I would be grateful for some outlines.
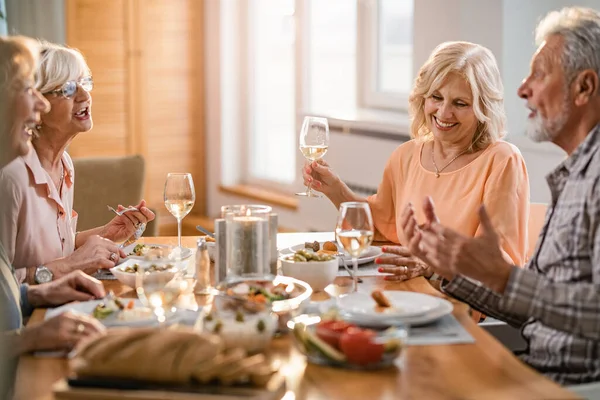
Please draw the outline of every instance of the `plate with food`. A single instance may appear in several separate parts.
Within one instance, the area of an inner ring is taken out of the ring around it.
[[[344,251],[338,244],[332,241],[321,242],[315,241],[313,242],[308,242],[280,250],[280,256],[286,256],[293,255],[300,250],[311,250],[319,255],[330,255],[337,256],[341,267],[345,263],[346,266],[352,266],[352,261],[351,256],[344,252]],[[358,263],[359,265],[373,262],[375,259],[383,253],[380,247],[374,246],[370,246],[361,257],[358,258]]]
[[[144,326],[149,326],[157,324],[157,318],[151,310],[143,305],[139,299],[123,299],[110,293],[103,299],[70,303],[56,308],[50,309],[46,312],[45,319],[48,319],[68,311],[91,316],[97,319],[107,327]]]
[[[288,322],[288,327],[293,333],[293,341],[297,349],[301,351],[311,363],[343,368],[366,370],[389,368],[395,366],[395,361],[401,353],[407,338],[407,330],[401,327],[378,331],[361,327],[355,324],[334,318],[330,319],[324,316],[304,314],[299,316]]]
[[[173,260],[186,259],[192,255],[192,250],[184,247],[180,248],[175,246],[166,245],[162,244],[139,243],[128,246],[123,249],[127,257],[122,260],[134,259],[135,260],[144,260],[147,256],[151,255],[155,258],[165,258]]]
[[[453,308],[452,304],[446,300],[436,297],[420,293],[405,291],[382,291],[376,290],[371,293],[356,292],[339,298],[337,306],[341,317],[346,321],[372,327],[383,327],[406,324],[421,324],[431,322],[452,312]]]

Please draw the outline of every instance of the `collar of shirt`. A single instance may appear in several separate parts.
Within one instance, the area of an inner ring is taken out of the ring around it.
[[[53,198],[54,187],[51,183],[48,172],[42,167],[39,157],[35,148],[31,148],[33,149],[26,155],[22,157],[28,169],[30,170],[36,185],[47,185],[48,197]],[[74,182],[74,171],[67,161],[65,152],[62,154],[61,160],[65,173],[65,184],[70,188]],[[58,198],[53,199],[60,204],[60,196],[57,192]]]
[[[600,124],[597,124],[590,132],[585,139],[576,149],[571,155],[560,164],[550,173],[545,177],[550,188],[552,196],[552,204],[554,204],[563,188],[566,181],[569,175],[574,174],[583,173],[590,160],[597,150],[600,145]]]

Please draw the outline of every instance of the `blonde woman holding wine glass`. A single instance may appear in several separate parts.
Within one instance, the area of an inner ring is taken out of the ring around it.
[[[356,195],[323,160],[307,164],[303,170],[304,183],[324,194],[338,207],[345,201],[368,202],[375,226],[375,239],[402,245],[383,247],[388,256],[379,257],[380,272],[389,273],[387,280],[403,280],[422,275],[429,277],[433,274],[428,266],[411,254],[406,245],[401,223],[401,213],[409,203],[420,204],[422,198],[430,195],[438,206],[438,215],[443,224],[473,238],[480,230],[480,221],[477,211],[482,203],[486,205],[494,226],[498,226],[505,255],[517,265],[522,265],[526,255],[526,230],[529,202],[529,190],[528,177],[523,158],[517,148],[501,139],[505,134],[505,114],[503,102],[503,87],[495,58],[487,48],[469,42],[446,42],[436,48],[418,73],[409,101],[412,120],[410,131],[412,139],[399,146],[388,160],[377,193],[367,198]],[[426,221],[418,208],[416,217],[420,224]]]
[[[170,213],[177,219],[178,229],[178,247],[182,249],[181,240],[181,224],[182,220],[191,210],[195,202],[195,191],[192,176],[190,173],[169,173],[165,182],[164,195],[165,206]]]
[[[307,116],[304,118],[299,139],[299,146],[300,150],[309,163],[322,159],[327,152],[329,141],[329,128],[327,119],[325,118]],[[295,194],[299,196],[314,197],[323,197],[311,190],[311,182],[305,183],[307,188],[306,192],[300,192]]]

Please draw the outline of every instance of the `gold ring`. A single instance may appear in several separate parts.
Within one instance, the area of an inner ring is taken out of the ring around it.
[[[76,332],[77,334],[81,334],[83,333],[85,329],[85,325],[83,323],[79,323],[76,328]]]

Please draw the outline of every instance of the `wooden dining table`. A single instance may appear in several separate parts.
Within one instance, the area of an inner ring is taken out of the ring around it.
[[[285,399],[506,399],[574,399],[578,397],[524,364],[500,343],[471,320],[468,313],[468,306],[449,298],[454,305],[453,315],[472,336],[476,342],[468,344],[409,346],[404,350],[402,367],[373,371],[359,371],[309,364],[300,352],[294,348],[290,335],[283,335],[273,340],[267,353],[274,362],[280,364],[279,372],[285,377],[287,390]],[[22,356],[19,361],[15,386],[15,399],[53,399],[53,385],[70,374],[68,362],[65,358],[38,357],[28,354]],[[383,276],[362,277],[363,282],[359,284],[359,291],[369,292],[375,289],[412,291],[447,298],[422,277],[403,282],[386,281]],[[295,243],[325,239],[325,234],[294,234],[278,234],[278,247],[285,247]],[[104,281],[105,288],[122,297],[135,297],[134,291],[117,281]],[[176,244],[177,237],[156,237],[145,239],[145,243]],[[336,290],[349,290],[352,281],[347,277],[338,277],[334,283]],[[27,324],[35,324],[44,319],[45,309],[37,309]],[[196,237],[183,237],[183,246],[194,248]],[[325,293],[319,293],[312,296],[315,301],[324,300],[329,296]]]

